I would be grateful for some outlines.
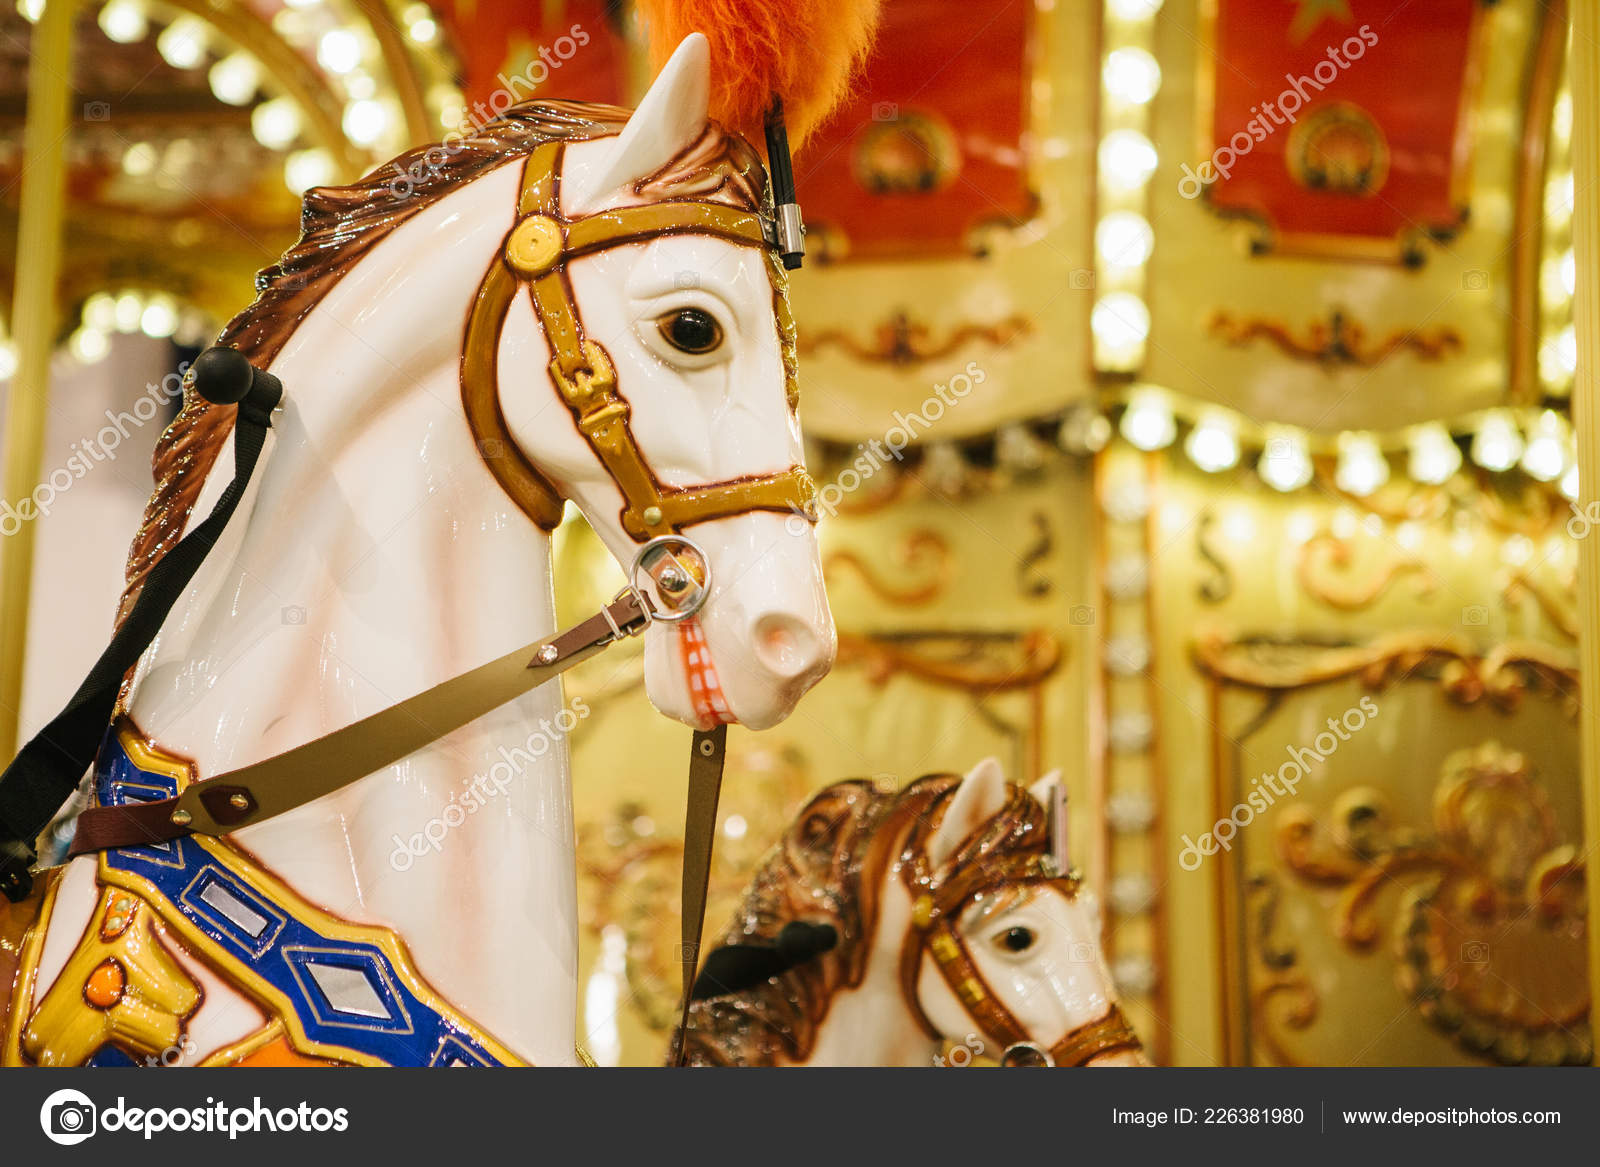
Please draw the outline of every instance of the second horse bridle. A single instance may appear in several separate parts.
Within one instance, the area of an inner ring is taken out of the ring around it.
[[[981,832],[935,868],[927,851],[936,824],[926,813],[913,824],[898,863],[902,880],[912,899],[912,926],[902,946],[900,971],[903,995],[923,1029],[937,1041],[946,1037],[925,1013],[917,993],[924,958],[928,957],[982,1034],[1001,1044],[1000,1066],[1080,1067],[1103,1055],[1142,1048],[1115,1001],[1102,1017],[1070,1032],[1047,1049],[1038,1044],[985,981],[960,930],[960,918],[979,897],[1020,885],[1054,886],[1072,900],[1078,893],[1081,879],[1076,871],[1061,869],[1051,848],[1016,850],[1017,839]],[[1034,798],[1024,787],[1012,785],[1006,811],[1013,812]],[[1042,834],[1036,826],[1021,829]]]

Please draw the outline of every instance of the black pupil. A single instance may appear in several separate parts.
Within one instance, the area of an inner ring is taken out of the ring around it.
[[[1013,927],[1006,932],[1003,939],[1006,946],[1009,950],[1019,952],[1027,949],[1032,945],[1034,938],[1033,933],[1029,929],[1022,927]]]
[[[714,347],[720,338],[720,330],[715,320],[707,313],[701,310],[691,308],[677,311],[665,321],[663,331],[674,346],[686,352],[699,353],[707,351]]]

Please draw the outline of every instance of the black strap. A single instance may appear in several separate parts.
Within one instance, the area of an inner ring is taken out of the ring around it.
[[[209,515],[153,566],[131,611],[65,708],[22,749],[0,777],[0,891],[17,903],[32,891],[31,866],[37,859],[33,842],[73,793],[95,756],[112,717],[124,675],[135,665],[225,529],[249,483],[263,447],[271,413],[282,397],[282,384],[269,374],[250,368],[240,396],[233,396],[242,375],[235,363],[245,359],[233,350],[211,349],[195,361],[195,386],[211,401],[239,401],[235,432],[235,474]],[[227,366],[220,377],[205,375],[219,364]],[[202,365],[213,353],[229,354]]]
[[[682,862],[681,919],[682,1002],[679,1024],[675,1035],[672,1064],[681,1066],[685,1063],[689,1019],[703,929],[719,798],[724,768],[727,726],[722,723],[710,730],[695,732],[689,770]]]

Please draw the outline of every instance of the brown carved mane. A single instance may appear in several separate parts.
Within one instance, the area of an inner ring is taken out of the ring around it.
[[[462,186],[552,140],[578,141],[619,133],[631,111],[615,106],[567,101],[529,101],[512,107],[468,136],[412,149],[349,186],[311,188],[304,197],[300,238],[276,263],[256,275],[257,298],[225,326],[216,343],[237,348],[259,367],[269,367],[294,331],[346,272],[397,227]],[[186,386],[183,407],[159,440],[152,461],[154,488],[129,553],[118,621],[127,615],[149,570],[180,538],[207,477],[233,429],[236,406],[213,406]],[[758,156],[747,144],[712,121],[700,138],[660,171],[635,185],[647,202],[677,198],[717,199],[759,211],[767,180]]]
[[[685,1047],[689,1066],[771,1066],[808,1060],[833,996],[862,982],[877,926],[879,889],[914,825],[933,826],[963,778],[956,774],[934,774],[919,779],[899,791],[885,791],[864,780],[847,780],[825,788],[807,804],[760,866],[720,944],[773,943],[785,924],[795,920],[833,925],[840,939],[832,950],[749,990],[694,1002]],[[1043,807],[1017,787],[1019,796],[962,844],[950,863],[961,868],[987,852],[992,857],[1014,851],[1043,851],[1047,846]]]

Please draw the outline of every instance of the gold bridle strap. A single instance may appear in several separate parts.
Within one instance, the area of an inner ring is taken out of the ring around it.
[[[560,524],[562,496],[512,441],[498,396],[497,356],[506,314],[520,284],[525,284],[552,354],[548,375],[578,428],[623,496],[622,528],[637,541],[677,532],[689,525],[756,510],[789,511],[816,520],[816,487],[801,465],[780,473],[685,488],[664,486],[649,467],[629,428],[630,404],[619,394],[616,368],[604,346],[584,334],[566,269],[569,260],[605,249],[678,233],[707,234],[747,246],[769,247],[760,216],[715,202],[675,201],[615,209],[572,220],[560,214],[558,185],[564,143],[553,142],[538,146],[525,163],[518,221],[507,235],[500,258],[484,276],[468,323],[462,370],[463,401],[468,421],[491,472],[517,504],[546,530]]]
[[[959,929],[960,916],[977,896],[1006,887],[1031,884],[1052,884],[1063,888],[1069,899],[1076,895],[1080,882],[1077,872],[1056,872],[1052,854],[1031,851],[995,856],[962,856],[965,847],[939,871],[932,871],[927,855],[927,844],[935,825],[929,817],[917,823],[908,839],[899,870],[913,901],[912,924],[901,951],[901,978],[903,995],[925,1032],[936,1041],[945,1037],[919,1004],[918,983],[924,955],[931,957],[938,971],[980,1031],[1007,1049],[1020,1046],[1038,1048],[1023,1026],[987,985]],[[1140,1050],[1141,1043],[1114,1001],[1105,1015],[1065,1035],[1048,1050],[1041,1050],[1055,1067],[1077,1067],[1111,1052]],[[1022,786],[1011,787],[1013,801],[1033,798]]]

